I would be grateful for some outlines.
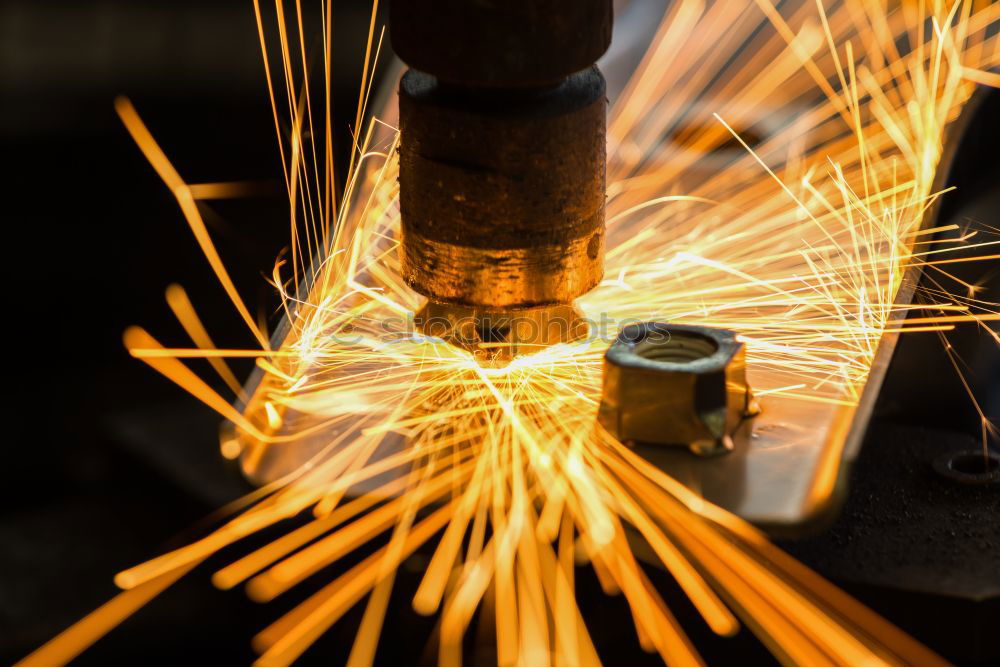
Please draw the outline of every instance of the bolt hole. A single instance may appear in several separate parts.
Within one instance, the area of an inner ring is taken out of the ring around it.
[[[969,450],[960,452],[948,454],[938,458],[934,463],[935,470],[943,476],[953,481],[969,484],[980,484],[1000,481],[1000,455],[991,451],[985,458],[981,450]]]
[[[974,475],[987,474],[1000,470],[1000,461],[996,458],[983,457],[980,453],[972,454],[970,453],[957,456],[952,459],[952,468],[956,471],[963,474]]]
[[[716,342],[707,337],[685,333],[672,332],[667,334],[659,334],[654,338],[648,336],[637,344],[633,350],[636,355],[652,361],[672,363],[689,363],[712,356],[718,349]]]

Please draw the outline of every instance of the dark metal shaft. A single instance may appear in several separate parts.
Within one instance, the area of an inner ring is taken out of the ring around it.
[[[604,78],[593,64],[607,48],[611,33],[611,0],[394,0],[391,13],[392,42],[397,54],[413,68],[404,75],[400,88],[400,198],[402,218],[402,263],[405,280],[417,291],[435,301],[482,309],[524,308],[568,303],[596,285],[603,275],[606,105]]]

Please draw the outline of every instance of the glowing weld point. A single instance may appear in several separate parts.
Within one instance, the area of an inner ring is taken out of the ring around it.
[[[577,477],[582,477],[584,474],[584,469],[579,457],[573,456],[568,458],[566,466],[568,473]]]

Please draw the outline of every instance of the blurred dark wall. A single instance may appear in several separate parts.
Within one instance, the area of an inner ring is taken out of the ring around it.
[[[2,219],[7,292],[6,367],[11,395],[5,405],[9,423],[0,512],[0,659],[9,664],[113,595],[112,574],[164,550],[170,538],[243,490],[238,474],[217,455],[217,417],[125,352],[120,337],[126,326],[139,323],[168,345],[189,345],[162,298],[171,281],[183,284],[218,345],[249,348],[253,342],[207,265],[173,199],[125,131],[112,108],[115,95],[127,94],[182,176],[191,183],[248,179],[263,182],[259,196],[245,201],[204,202],[202,211],[218,249],[247,303],[275,322],[275,298],[264,277],[289,238],[287,202],[251,0],[104,0],[3,0],[0,4],[0,149],[4,164]],[[125,631],[126,640],[88,659],[103,663],[133,662],[157,636],[157,627],[183,623],[194,607],[208,610],[201,623],[184,629],[190,638],[178,651],[215,641],[231,660],[261,625],[240,620],[260,613],[241,596],[206,597],[207,579],[201,578]],[[367,0],[335,0],[334,105],[338,163],[343,167],[353,121],[371,5]],[[320,2],[302,2],[311,40],[319,41]],[[152,662],[171,662],[168,651]]]
[[[264,277],[289,238],[280,161],[251,0],[215,1],[106,1],[102,2],[7,0],[0,7],[0,143],[7,167],[4,182],[8,257],[16,261],[11,292],[16,293],[15,330],[8,331],[22,379],[35,384],[18,410],[42,409],[44,427],[58,430],[26,456],[50,473],[53,452],[70,446],[62,436],[78,432],[110,405],[94,402],[94,387],[117,373],[151,375],[124,354],[120,336],[126,326],[139,323],[174,346],[187,344],[163,300],[163,290],[171,281],[184,284],[218,344],[245,348],[251,341],[200,253],[172,197],[129,138],[112,108],[115,95],[128,96],[183,178],[190,182],[249,180],[262,183],[260,195],[246,201],[205,202],[201,209],[222,255],[247,303],[271,315],[276,304]],[[343,166],[357,95],[370,8],[366,0],[334,2],[336,54],[334,65],[335,126],[339,163]],[[177,392],[159,380],[101,396],[101,401],[139,401]],[[303,3],[311,40],[319,41],[319,1]],[[277,45],[277,34],[269,29],[270,44]]]

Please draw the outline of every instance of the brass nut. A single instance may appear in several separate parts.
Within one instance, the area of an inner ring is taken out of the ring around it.
[[[601,424],[623,442],[687,447],[700,456],[714,456],[734,449],[733,437],[742,420],[759,412],[746,379],[744,346],[733,332],[703,327],[668,324],[663,322],[647,322],[625,327],[605,355],[602,400],[598,415]]]

